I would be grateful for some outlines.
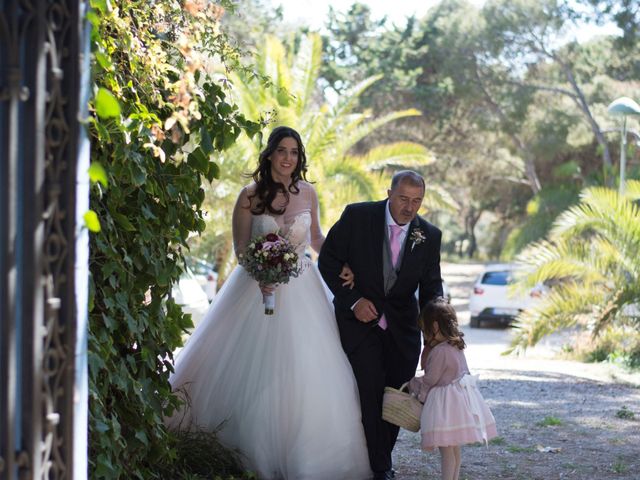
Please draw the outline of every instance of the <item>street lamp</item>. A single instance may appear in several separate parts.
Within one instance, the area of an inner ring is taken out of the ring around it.
[[[640,115],[640,106],[633,99],[626,97],[620,97],[612,102],[608,107],[609,114],[613,116],[621,116],[622,119],[620,154],[620,178],[619,191],[620,195],[624,195],[625,185],[626,150],[627,122],[627,115]]]

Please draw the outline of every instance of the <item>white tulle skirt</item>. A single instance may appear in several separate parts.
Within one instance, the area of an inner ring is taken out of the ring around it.
[[[217,431],[222,444],[240,451],[246,467],[263,479],[361,480],[369,478],[370,472],[356,383],[349,363],[341,347],[333,311],[317,268],[309,263],[303,274],[277,289],[275,314],[266,317],[258,285],[242,267],[237,267],[219,292],[206,315],[176,358],[175,372],[170,379],[173,388],[186,394],[190,407],[170,420],[171,425]]]

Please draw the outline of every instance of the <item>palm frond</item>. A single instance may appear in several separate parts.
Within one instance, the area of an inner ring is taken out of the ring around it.
[[[635,201],[640,199],[640,180],[627,180],[625,184],[625,196],[628,200]]]
[[[351,149],[354,145],[377,129],[386,124],[398,119],[422,115],[417,109],[407,109],[405,110],[392,112],[378,118],[376,118],[360,125],[351,131],[344,132],[344,134],[340,139],[336,147],[338,149],[345,152]]]
[[[370,170],[375,170],[388,167],[418,168],[430,164],[434,161],[434,157],[431,151],[424,146],[420,144],[412,142],[396,142],[394,143],[381,145],[373,148],[363,155],[355,157],[352,159]]]
[[[427,183],[426,185],[424,198],[422,208],[427,212],[440,211],[451,212],[455,212],[459,210],[459,205],[448,191],[440,186]]]
[[[563,281],[569,279],[584,278],[591,278],[594,274],[590,259],[591,258],[589,245],[583,244],[574,245],[565,241],[558,240],[555,242],[543,241],[535,243],[523,251],[516,259],[516,263],[522,267],[517,274],[518,280],[525,282],[526,288],[531,288],[537,284],[552,281]],[[596,272],[598,279],[603,277]]]
[[[505,353],[522,353],[528,348],[538,343],[540,339],[562,328],[568,328],[586,320],[587,316],[591,311],[591,306],[600,302],[602,297],[593,291],[585,292],[580,284],[573,282],[558,287],[549,293],[540,306],[523,311],[517,318],[513,325],[513,336],[510,347]]]
[[[375,195],[375,185],[373,181],[362,168],[345,158],[339,161],[333,162],[325,169],[325,174],[335,182],[340,182],[351,183],[358,191],[363,200],[371,198]]]
[[[336,140],[336,133],[334,128],[327,115],[323,115],[322,112],[319,112],[308,120],[304,122],[303,126],[305,134],[305,146],[308,158],[312,162],[321,159],[327,152],[331,150]]]
[[[297,115],[302,115],[311,102],[320,70],[322,61],[322,41],[320,35],[314,33],[302,37],[299,49],[292,63],[292,69],[293,84],[295,87],[294,94],[296,95]]]
[[[596,335],[609,325],[627,316],[631,306],[640,305],[640,209],[631,199],[638,184],[634,182],[631,186],[631,196],[621,196],[615,191],[607,188],[597,187],[585,189],[582,193],[580,203],[570,208],[559,216],[550,234],[549,239],[533,244],[519,255],[517,261],[524,267],[525,273],[518,281],[529,287],[544,282],[551,285],[551,291],[546,298],[543,306],[524,313],[519,317],[516,327],[517,334],[512,345],[511,352],[535,344],[541,337],[561,328],[579,323]]]
[[[350,113],[357,104],[358,99],[366,89],[367,89],[374,83],[381,79],[384,76],[380,74],[369,77],[365,79],[346,91],[340,98],[334,110],[333,115],[336,117],[341,117]]]

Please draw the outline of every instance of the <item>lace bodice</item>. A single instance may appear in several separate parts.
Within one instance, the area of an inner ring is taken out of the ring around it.
[[[309,245],[318,252],[324,240],[318,219],[318,204],[316,192],[308,182],[299,182],[300,193],[291,195],[284,213],[280,215],[272,215],[267,213],[259,215],[253,215],[247,207],[252,186],[245,187],[240,194],[234,211],[233,226],[234,246],[237,254],[243,251],[251,237],[268,233],[277,233],[288,239],[295,247],[301,256]],[[276,197],[275,203],[284,201],[283,197]]]
[[[310,245],[311,237],[310,233],[311,223],[311,216],[310,212],[302,212],[295,217],[290,225],[285,225],[282,228],[278,223],[276,217],[266,214],[253,216],[251,228],[251,237],[262,235],[269,233],[277,233],[288,239],[296,248],[299,255],[302,255],[306,249]]]

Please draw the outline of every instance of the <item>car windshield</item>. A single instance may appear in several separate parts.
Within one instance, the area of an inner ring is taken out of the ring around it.
[[[487,272],[483,275],[481,283],[487,285],[508,285],[511,281],[511,275],[509,271],[494,271],[492,272]]]

